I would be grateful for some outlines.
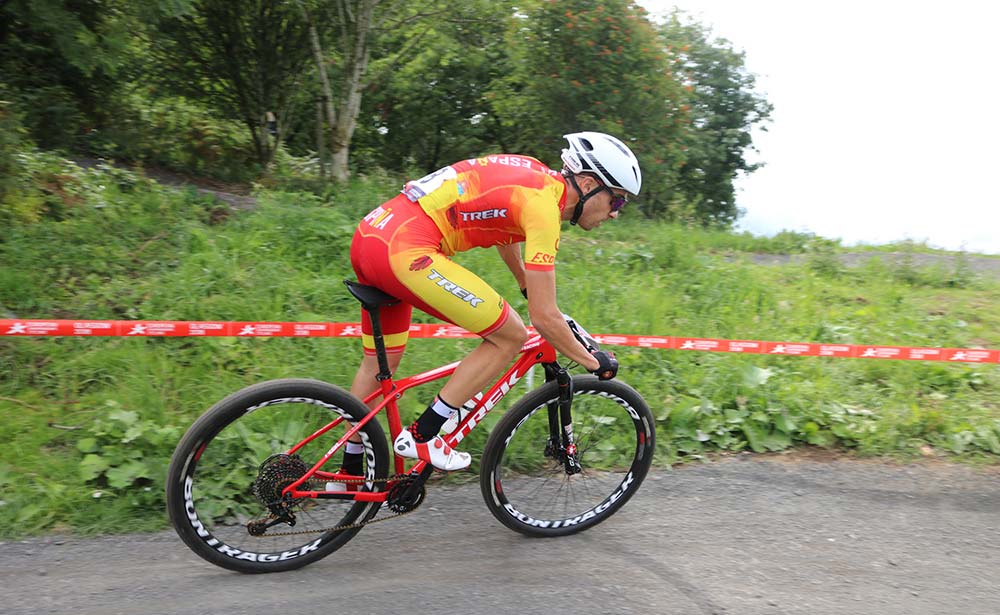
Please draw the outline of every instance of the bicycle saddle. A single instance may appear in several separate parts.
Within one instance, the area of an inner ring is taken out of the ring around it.
[[[365,310],[371,311],[383,306],[394,304],[399,302],[399,300],[375,287],[361,284],[350,280],[345,280],[344,282],[350,292],[356,299],[360,301]]]

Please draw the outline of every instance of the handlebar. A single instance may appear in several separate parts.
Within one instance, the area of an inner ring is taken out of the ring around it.
[[[618,362],[613,352],[605,351],[600,350],[599,344],[583,327],[573,319],[567,315],[563,314],[564,319],[572,332],[576,338],[594,358],[598,360],[600,367],[592,372],[602,380],[608,380],[614,378],[617,374],[619,366]]]
[[[567,314],[563,313],[564,319],[576,338],[588,351],[592,353],[600,349],[599,345],[592,335],[588,332],[577,322]]]

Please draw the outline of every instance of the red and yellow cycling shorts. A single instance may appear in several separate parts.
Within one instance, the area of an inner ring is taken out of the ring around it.
[[[506,301],[482,279],[447,257],[440,249],[441,233],[419,205],[400,195],[366,216],[355,232],[351,248],[351,261],[360,283],[377,287],[399,299],[400,303],[381,309],[380,318],[387,351],[403,352],[407,341],[413,306],[431,315],[485,337],[505,323],[510,308]],[[366,311],[362,311],[363,346],[366,354],[374,354],[371,322]]]
[[[486,338],[505,323],[511,307],[488,283],[448,257],[471,248],[525,242],[525,268],[530,269],[553,269],[560,233],[560,215],[565,202],[565,185],[561,176],[532,158],[505,155],[462,161],[407,185],[402,194],[373,210],[359,224],[351,245],[351,261],[360,282],[378,288],[402,301],[379,312],[388,352],[404,351],[413,307]],[[362,313],[363,342],[366,355],[374,353],[371,324],[367,312]]]

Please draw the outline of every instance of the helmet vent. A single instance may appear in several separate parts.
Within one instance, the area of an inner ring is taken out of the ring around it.
[[[603,180],[610,184],[612,187],[621,188],[621,184],[614,177],[600,162],[595,155],[587,152],[586,157],[591,167],[597,171],[601,178]]]
[[[622,144],[611,141],[612,145],[614,145],[623,155],[628,156],[632,155],[631,151],[629,150]]]

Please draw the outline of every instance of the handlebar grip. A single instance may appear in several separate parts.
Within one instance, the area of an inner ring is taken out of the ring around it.
[[[614,354],[610,352],[598,350],[591,354],[599,361],[599,368],[591,372],[601,380],[609,380],[614,378],[617,374],[619,364]]]

